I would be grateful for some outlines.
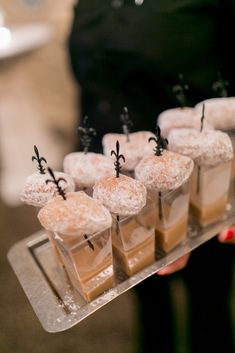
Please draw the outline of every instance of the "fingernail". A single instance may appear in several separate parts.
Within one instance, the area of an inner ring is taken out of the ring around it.
[[[224,239],[225,241],[233,239],[235,235],[234,232],[234,230],[230,229],[228,229],[225,234]]]

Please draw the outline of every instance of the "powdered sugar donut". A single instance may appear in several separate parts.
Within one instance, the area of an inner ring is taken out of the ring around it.
[[[110,212],[121,216],[125,216],[137,214],[146,204],[146,188],[141,182],[127,176],[119,174],[121,175],[118,178],[114,176],[103,178],[98,181],[94,186],[93,191],[93,197],[99,200],[108,208]]]
[[[76,184],[77,188],[88,188],[92,187],[95,183],[97,181],[104,176],[113,175],[114,171],[113,160],[102,154],[89,152],[86,154],[83,152],[75,152],[69,154],[65,156],[63,163],[63,167],[64,171],[72,176]]]
[[[164,150],[160,156],[153,155],[144,157],[140,162],[135,169],[135,175],[136,179],[141,181],[146,187],[148,189],[156,190],[160,192],[172,190],[176,189],[186,182],[189,178],[193,170],[194,163],[191,158],[186,157],[179,154]]]
[[[90,197],[81,191],[82,192],[72,192],[66,194],[66,201],[60,195],[52,199],[39,211],[38,218],[43,227],[49,231],[55,232],[61,234],[71,236],[82,236],[85,234],[93,234],[97,232],[100,232],[110,227],[112,223],[112,218],[110,212],[103,206],[101,202]]]
[[[43,207],[49,200],[57,195],[57,191],[56,186],[52,183],[47,183],[45,182],[52,177],[47,173],[43,174],[36,172],[27,177],[22,189],[20,196],[21,201],[29,205],[37,207]],[[75,184],[71,176],[62,172],[56,171],[54,172],[56,179],[61,178],[66,181],[61,180],[60,185],[65,191],[67,193],[75,190]]]
[[[195,107],[195,111],[200,111],[202,109],[202,105],[204,102],[205,106],[205,110],[206,118],[211,125],[216,129],[224,130],[228,130],[235,129],[235,97],[223,97],[219,98],[215,98],[207,99],[202,102],[198,103]]]
[[[202,110],[202,107],[196,109],[189,107],[184,107],[182,108],[174,108],[166,110],[159,114],[158,119],[157,117],[157,122],[161,130],[162,137],[167,137],[170,131],[174,128],[194,128],[200,130]],[[209,122],[207,118],[207,112],[206,114],[206,118],[204,122],[204,129],[211,129],[214,127]]]
[[[233,149],[232,145],[231,140],[227,134],[223,132],[216,130],[204,130],[201,132],[197,130],[193,129],[175,129],[170,132],[168,139],[169,143],[168,148],[170,150],[192,158],[194,162],[200,165],[207,165],[214,166],[218,164],[232,160],[233,156]]]

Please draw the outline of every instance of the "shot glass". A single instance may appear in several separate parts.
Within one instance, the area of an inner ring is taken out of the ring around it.
[[[146,205],[137,215],[129,216],[126,217],[113,215],[112,235],[113,251],[119,265],[126,274],[130,276],[138,272],[144,268],[152,264],[155,260],[155,221],[154,212],[155,206],[153,201],[149,200]]]
[[[155,224],[156,244],[156,249],[160,249],[167,253],[170,251],[186,239],[187,235],[188,220],[189,208],[189,180],[176,189],[171,191],[159,192],[151,190],[151,196],[155,202],[155,208],[156,220]]]
[[[203,226],[209,225],[221,219],[224,215],[226,205],[228,200],[228,196],[230,185],[231,173],[232,161],[222,163],[216,166],[205,166],[195,165],[193,173],[190,194],[190,210],[195,219]]]
[[[53,238],[73,287],[78,290],[82,297],[88,302],[94,299],[101,294],[112,287],[114,284],[113,259],[112,251],[111,232],[110,228],[101,232],[90,235],[84,235],[83,237],[71,236],[67,236],[53,232],[54,237]]]

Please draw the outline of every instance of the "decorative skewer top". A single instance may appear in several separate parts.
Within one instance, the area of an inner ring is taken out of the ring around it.
[[[227,87],[229,86],[229,82],[228,81],[223,79],[221,74],[219,71],[217,74],[218,80],[214,82],[212,86],[213,91],[217,92],[220,98],[221,97],[226,97],[228,96]]]
[[[156,137],[150,137],[148,140],[148,142],[153,141],[156,143],[154,150],[156,156],[161,156],[164,149],[166,149],[168,144],[168,140],[164,138],[161,137],[161,130],[159,126],[157,124],[155,131],[156,131],[155,134]]]
[[[88,116],[85,116],[83,120],[83,126],[79,126],[77,130],[81,132],[81,144],[83,148],[84,153],[87,154],[89,147],[90,147],[93,136],[97,135],[96,134],[96,130],[94,128],[90,127],[89,128],[88,120]]]
[[[204,131],[203,130],[203,128],[205,117],[205,103],[203,103],[202,106],[202,110],[201,123],[200,132]]]
[[[189,90],[189,88],[188,84],[185,84],[183,75],[181,74],[178,75],[179,80],[179,84],[173,86],[173,92],[175,95],[175,96],[181,107],[182,108],[186,106],[186,97],[185,92]]]
[[[47,179],[46,182],[46,184],[50,183],[50,182],[55,184],[59,195],[62,196],[63,199],[66,200],[65,192],[64,189],[61,188],[59,184],[61,180],[62,181],[66,182],[67,181],[63,178],[58,178],[57,180],[54,174],[54,173],[51,168],[48,167],[48,171],[52,178],[52,181],[51,179]]]
[[[44,157],[40,157],[38,149],[36,146],[37,145],[34,145],[34,149],[35,153],[36,156],[32,156],[32,161],[36,160],[38,163],[38,167],[37,167],[40,172],[40,174],[46,174],[45,169],[42,164],[42,162],[47,163],[46,159]]]
[[[128,111],[127,107],[125,107],[123,108],[123,112],[120,116],[120,119],[122,123],[122,126],[123,132],[126,136],[127,142],[131,141],[130,140],[129,134],[130,134],[131,127],[133,126],[133,122],[130,120]]]
[[[111,152],[111,156],[114,155],[116,159],[116,161],[114,163],[115,168],[116,172],[116,176],[118,179],[120,172],[121,168],[122,168],[120,163],[120,159],[122,159],[125,164],[125,157],[121,154],[119,154],[120,148],[119,142],[117,139],[116,144],[116,151],[112,150]]]

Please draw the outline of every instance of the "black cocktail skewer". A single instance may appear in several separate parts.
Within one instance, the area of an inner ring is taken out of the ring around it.
[[[131,129],[133,125],[133,122],[130,120],[128,111],[127,107],[125,107],[123,108],[123,112],[120,116],[120,119],[122,123],[122,126],[123,132],[126,136],[126,141],[129,142],[130,142],[130,136],[129,136]]]
[[[203,130],[205,117],[205,103],[203,103],[202,106],[202,112],[201,121],[200,132],[204,131]]]
[[[196,193],[199,194],[200,190],[200,181],[201,167],[202,166],[198,165],[197,176],[197,180]],[[201,121],[200,132],[204,131],[203,130],[203,128],[205,117],[205,105],[203,102],[202,107],[202,112]]]
[[[116,177],[118,178],[120,173],[121,167],[122,169],[120,162],[121,158],[125,164],[125,157],[121,154],[119,154],[120,150],[120,145],[118,139],[116,142],[116,151],[112,150],[111,152],[111,156],[114,155],[116,159],[116,161],[114,163],[116,173]]]
[[[223,79],[221,74],[219,71],[217,74],[218,80],[214,82],[212,86],[212,90],[216,92],[216,94],[217,92],[219,97],[227,97],[228,95],[227,87],[229,86],[229,82],[228,81]]]
[[[96,131],[94,128],[90,127],[89,128],[88,120],[88,116],[85,116],[83,120],[83,126],[79,126],[77,130],[81,132],[81,144],[83,148],[83,152],[86,154],[87,154],[92,141],[92,138],[96,135]]]
[[[48,179],[46,180],[46,184],[50,183],[54,183],[57,189],[58,194],[65,200],[66,200],[66,197],[64,189],[63,190],[59,184],[62,181],[66,182],[67,181],[63,178],[60,178],[56,179],[56,178],[53,171],[49,166],[48,168],[48,173],[51,175],[52,179]]]
[[[44,157],[40,157],[38,149],[36,146],[37,145],[34,145],[34,149],[35,153],[36,156],[32,156],[32,161],[34,161],[34,160],[38,163],[38,167],[37,167],[41,175],[42,174],[46,174],[45,169],[42,164],[42,162],[47,163],[46,159]]]
[[[189,85],[184,82],[184,78],[182,74],[178,74],[179,82],[177,85],[173,86],[173,93],[174,93],[176,98],[179,103],[180,107],[182,108],[186,106],[186,91],[190,90],[189,89]]]
[[[116,177],[119,178],[119,176],[121,168],[120,160],[122,159],[125,164],[125,159],[124,155],[120,154],[120,145],[118,139],[116,142],[116,151],[112,150],[111,152],[111,156],[114,155],[116,159],[116,161],[114,163],[116,173]],[[116,230],[117,228],[117,234],[119,231],[119,226],[118,226],[120,218],[118,214],[116,217],[117,225]]]
[[[91,241],[88,237],[86,233],[84,236],[84,237],[88,244],[89,248],[93,250],[94,252],[94,246]]]
[[[150,137],[148,140],[148,142],[154,141],[156,144],[155,148],[153,149],[155,153],[156,156],[161,156],[164,149],[166,149],[168,144],[168,140],[164,138],[161,137],[161,131],[159,126],[157,124],[155,131],[155,136],[157,137]],[[162,196],[162,192],[158,192],[159,211],[159,218],[161,221],[163,217],[163,213]]]
[[[156,156],[161,156],[164,149],[166,149],[168,144],[168,140],[164,138],[161,137],[161,130],[159,126],[157,125],[155,129],[155,137],[150,137],[148,140],[148,142],[154,141],[156,144],[156,145],[153,150],[154,151]]]

